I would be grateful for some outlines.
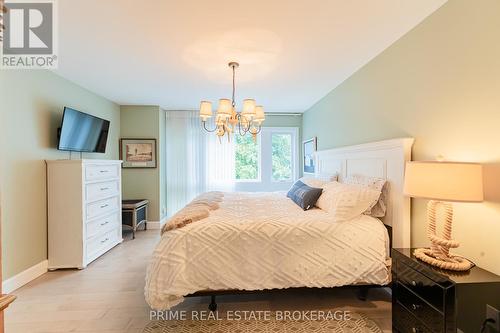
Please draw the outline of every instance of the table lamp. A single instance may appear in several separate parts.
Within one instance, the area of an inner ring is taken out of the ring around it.
[[[453,215],[453,207],[451,202],[479,202],[483,200],[482,165],[473,163],[445,162],[407,162],[404,186],[405,195],[416,198],[430,199],[427,206],[428,234],[432,246],[428,249],[424,248],[414,250],[415,257],[429,264],[444,269],[462,271],[470,269],[473,265],[469,260],[450,253],[450,248],[459,248],[459,243],[451,238]],[[436,234],[436,224],[438,217],[444,217],[444,229],[441,237]],[[438,214],[438,208],[442,208],[442,214]]]

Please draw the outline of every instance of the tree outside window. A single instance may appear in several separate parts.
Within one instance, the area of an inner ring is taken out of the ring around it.
[[[247,135],[243,136],[239,135],[235,135],[235,168],[236,180],[259,180],[259,139],[255,143],[251,135]]]
[[[293,166],[292,165],[292,134],[284,134],[272,133],[272,181],[288,181],[292,179]]]

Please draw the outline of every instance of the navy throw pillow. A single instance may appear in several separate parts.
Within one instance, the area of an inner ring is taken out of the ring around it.
[[[291,188],[287,193],[287,197],[293,201],[300,207],[304,210],[307,210],[314,207],[315,204],[322,192],[322,188],[314,188],[307,185],[302,182],[303,181],[297,180]]]

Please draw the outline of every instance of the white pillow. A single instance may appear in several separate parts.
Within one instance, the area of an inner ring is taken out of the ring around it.
[[[325,185],[333,181],[337,181],[337,176],[331,176],[311,177],[306,176],[299,179],[301,181],[305,184],[311,187],[317,188],[321,188]]]
[[[384,217],[386,213],[386,205],[385,203],[387,195],[387,191],[386,180],[381,178],[371,177],[360,175],[351,175],[344,180],[343,183],[348,184],[365,186],[375,190],[381,192],[379,200],[371,207],[363,213],[374,217]]]
[[[332,214],[336,222],[341,222],[349,220],[361,215],[365,211],[376,203],[380,196],[381,192],[365,186],[345,184],[336,182],[332,182],[323,186],[323,191],[316,203],[316,206]]]

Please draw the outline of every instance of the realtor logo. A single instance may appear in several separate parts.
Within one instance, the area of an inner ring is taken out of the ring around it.
[[[4,5],[7,10],[3,18],[4,29],[3,34],[1,68],[23,69],[53,69],[57,67],[56,42],[56,4],[54,0],[33,0],[29,1],[15,0],[7,0]]]

